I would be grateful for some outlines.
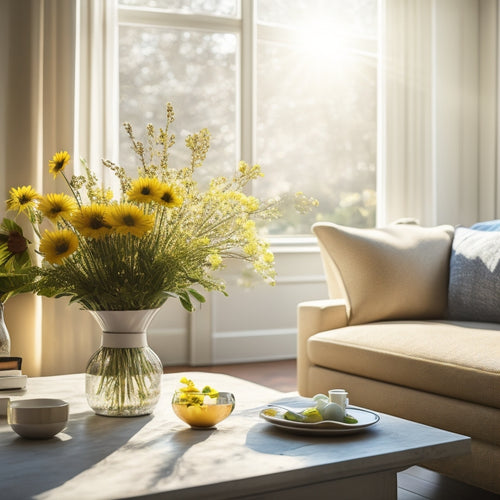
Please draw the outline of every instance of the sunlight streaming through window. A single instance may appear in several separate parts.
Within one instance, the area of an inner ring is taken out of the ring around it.
[[[120,26],[120,119],[142,124],[145,119],[160,126],[166,101],[171,101],[179,115],[175,132],[179,142],[203,124],[212,133],[212,145],[206,163],[209,175],[228,175],[242,158],[240,149],[247,139],[241,136],[243,113],[241,75],[247,75],[253,58],[255,72],[251,81],[256,113],[252,120],[255,158],[265,173],[264,180],[255,184],[255,194],[261,197],[293,195],[298,190],[318,199],[321,205],[309,216],[296,215],[291,207],[283,218],[265,228],[271,235],[311,235],[310,225],[319,219],[353,226],[368,227],[375,225],[376,203],[377,110],[377,0],[247,0],[242,4],[236,0],[120,0],[124,8],[133,7],[135,11]],[[247,40],[242,34],[239,18],[249,11],[240,9],[242,5],[256,9],[256,38],[254,47],[241,47]],[[126,165],[131,157],[123,134],[119,160]],[[152,26],[149,22],[148,9],[165,9]],[[172,158],[173,164],[182,166],[186,159],[181,156]],[[142,21],[140,7],[146,10]]]

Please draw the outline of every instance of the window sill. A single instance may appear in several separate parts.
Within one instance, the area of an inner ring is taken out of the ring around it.
[[[315,238],[307,236],[299,237],[301,236],[292,236],[288,237],[284,236],[270,236],[267,238],[270,243],[270,249],[274,254],[287,253],[319,253],[319,247]]]

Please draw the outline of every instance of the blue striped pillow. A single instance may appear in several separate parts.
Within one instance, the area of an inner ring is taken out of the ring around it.
[[[455,231],[451,252],[448,298],[448,314],[450,319],[500,323],[500,232],[492,229],[484,230],[478,230],[470,228],[458,227]]]

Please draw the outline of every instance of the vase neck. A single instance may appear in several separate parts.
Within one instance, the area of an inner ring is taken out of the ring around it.
[[[155,309],[151,310],[121,311],[89,311],[90,313],[98,323],[103,332],[138,333],[146,332],[149,325],[154,316],[155,316],[160,309]]]
[[[147,336],[145,332],[139,333],[121,333],[103,332],[102,337],[102,347],[119,348],[139,348],[148,346],[147,341]]]

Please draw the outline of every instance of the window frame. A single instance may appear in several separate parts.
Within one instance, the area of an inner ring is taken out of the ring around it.
[[[257,163],[256,146],[257,84],[256,66],[257,54],[257,41],[262,40],[287,43],[293,28],[270,23],[258,22],[257,11],[257,0],[239,0],[236,17],[216,16],[173,12],[161,9],[120,5],[119,0],[115,0],[117,4],[117,32],[121,25],[166,27],[233,34],[239,38],[239,51],[236,55],[239,71],[236,78],[238,87],[236,91],[236,123],[240,129],[235,133],[238,142],[235,147],[238,158],[250,164]],[[298,252],[317,252],[316,238],[312,234],[295,236],[271,235],[268,238],[275,251]],[[379,46],[377,38],[354,36],[350,39],[357,48],[351,49],[356,55],[376,60],[377,72],[379,72]],[[378,195],[379,161],[380,156],[378,150],[376,154],[377,175],[376,190]],[[378,219],[379,202],[377,198],[377,217]],[[379,148],[379,141],[377,132],[377,151]],[[377,129],[380,122],[377,118]],[[379,101],[376,108],[380,108]]]

